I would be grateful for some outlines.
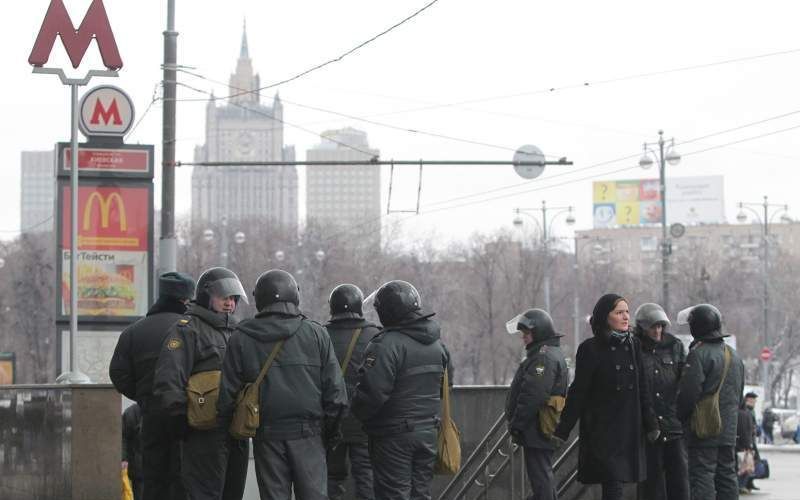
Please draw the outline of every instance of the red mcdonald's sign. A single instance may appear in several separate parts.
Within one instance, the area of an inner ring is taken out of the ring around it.
[[[79,250],[95,249],[134,251],[146,251],[148,247],[149,220],[148,209],[150,201],[148,187],[127,187],[81,186],[79,190],[78,237]],[[68,228],[70,218],[69,187],[64,187],[62,214],[64,218],[63,227]],[[69,247],[69,230],[62,233],[62,243],[65,249]]]
[[[56,36],[60,36],[72,64],[74,68],[78,68],[90,44],[92,39],[96,39],[104,65],[110,70],[119,70],[123,64],[102,0],[93,0],[86,14],[79,27],[75,28],[62,0],[51,0],[50,4],[28,60],[31,65],[41,67],[47,62],[55,42]]]

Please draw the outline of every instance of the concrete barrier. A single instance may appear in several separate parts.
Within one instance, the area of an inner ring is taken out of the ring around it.
[[[0,387],[0,493],[2,500],[35,500],[46,499],[81,500],[120,499],[121,423],[121,397],[111,385],[18,385]]]

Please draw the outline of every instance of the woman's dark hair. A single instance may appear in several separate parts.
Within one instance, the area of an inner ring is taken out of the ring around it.
[[[602,296],[597,302],[594,307],[592,315],[590,319],[590,323],[592,331],[595,335],[603,334],[609,331],[608,322],[608,316],[616,307],[622,301],[627,301],[623,296],[611,293]]]

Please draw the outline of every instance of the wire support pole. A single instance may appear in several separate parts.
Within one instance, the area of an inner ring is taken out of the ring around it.
[[[162,192],[161,215],[161,233],[159,243],[159,274],[177,270],[177,253],[175,233],[175,173],[176,119],[176,100],[177,39],[178,34],[175,30],[175,0],[168,0],[167,28],[163,33],[164,46],[163,63],[163,92],[164,100],[162,120]]]

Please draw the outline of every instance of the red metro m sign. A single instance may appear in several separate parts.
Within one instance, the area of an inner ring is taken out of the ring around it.
[[[73,68],[78,68],[92,40],[96,39],[104,65],[111,70],[119,70],[123,65],[111,27],[102,0],[93,0],[86,14],[79,27],[75,28],[62,0],[51,0],[51,1],[28,61],[32,66],[42,67],[48,60],[57,36],[60,36],[72,64]]]

